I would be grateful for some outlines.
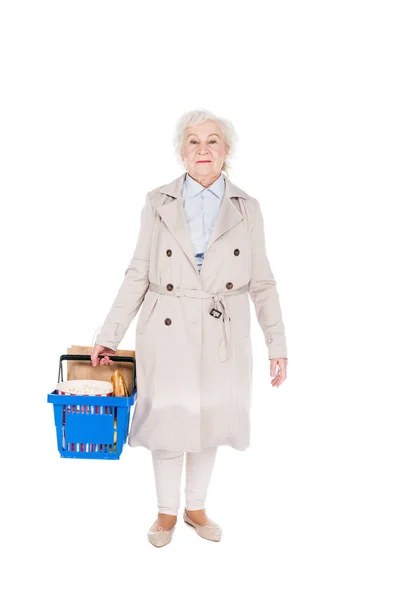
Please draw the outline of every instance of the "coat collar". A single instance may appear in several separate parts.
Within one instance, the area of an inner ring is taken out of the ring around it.
[[[186,172],[180,176],[169,183],[164,185],[159,188],[159,191],[175,198],[181,197],[182,189],[183,185],[186,174]],[[226,195],[230,198],[237,197],[246,198],[245,192],[237,186],[224,174],[226,185]]]
[[[190,234],[183,205],[182,195],[183,185],[186,172],[171,182],[158,188],[158,191],[169,196],[173,199],[156,208],[161,218],[171,233],[183,250],[195,270],[196,274],[199,275],[194,256],[194,252],[191,241]],[[243,217],[233,204],[230,198],[246,198],[245,193],[224,175],[226,184],[224,197],[223,197],[216,222],[211,232],[202,267],[202,272],[206,262],[207,254],[211,247],[217,240],[241,221]]]

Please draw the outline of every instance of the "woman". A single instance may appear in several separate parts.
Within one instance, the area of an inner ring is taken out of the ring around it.
[[[111,358],[143,302],[136,330],[136,361],[137,397],[128,440],[130,447],[144,446],[152,452],[159,516],[148,532],[148,540],[156,546],[166,545],[172,538],[180,502],[180,485],[184,454],[186,453],[186,505],[183,517],[204,538],[214,541],[221,540],[221,527],[206,516],[205,500],[218,446],[227,445],[242,451],[249,447],[252,374],[249,297],[254,301],[256,314],[268,347],[272,385],[279,387],[286,378],[287,356],[285,332],[276,285],[266,253],[263,220],[259,202],[234,184],[226,175],[236,136],[232,123],[204,110],[195,110],[184,114],[177,123],[175,146],[179,158],[185,166],[185,173],[169,183],[149,191],[142,211],[138,241],[125,277],[94,346],[91,359],[94,366],[111,364]]]

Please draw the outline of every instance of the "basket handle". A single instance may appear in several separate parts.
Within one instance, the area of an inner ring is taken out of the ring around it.
[[[58,383],[63,382],[63,369],[62,364],[64,360],[74,360],[91,361],[91,355],[71,354],[65,354],[60,356],[58,379]],[[134,357],[121,356],[117,355],[113,355],[112,360],[114,362],[124,362],[126,363],[131,362],[133,365],[133,392],[136,388],[136,375],[135,362],[136,362]],[[104,354],[99,354],[99,358],[104,357]]]

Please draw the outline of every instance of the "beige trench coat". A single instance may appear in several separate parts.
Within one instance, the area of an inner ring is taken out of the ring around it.
[[[259,202],[232,183],[225,175],[226,190],[215,225],[211,233],[200,274],[197,269],[181,195],[185,173],[176,179],[149,192],[142,210],[138,241],[121,287],[95,342],[115,350],[141,307],[136,329],[136,359],[137,395],[128,440],[130,446],[143,446],[149,449],[164,449],[193,452],[209,447],[226,445],[244,451],[250,443],[250,417],[252,394],[252,355],[249,296],[254,303],[258,321],[263,331],[270,358],[287,357],[285,334],[276,284],[266,253],[263,219]]]

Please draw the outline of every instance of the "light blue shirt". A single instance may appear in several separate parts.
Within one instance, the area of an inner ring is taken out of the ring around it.
[[[225,179],[222,173],[216,181],[210,186],[206,188],[199,183],[186,173],[182,191],[182,198],[186,217],[198,270],[200,272],[210,234],[215,224],[225,192]]]

